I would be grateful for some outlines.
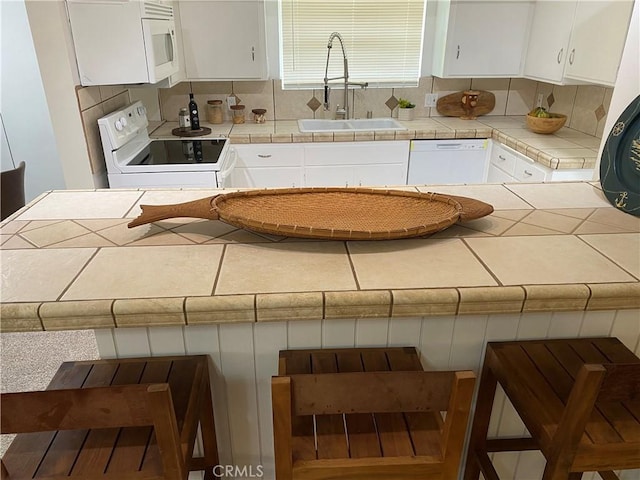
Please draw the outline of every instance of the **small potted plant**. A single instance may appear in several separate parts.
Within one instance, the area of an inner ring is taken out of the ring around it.
[[[398,101],[398,120],[405,121],[409,121],[414,120],[415,114],[415,109],[414,111],[416,105],[412,103],[406,99],[400,98]]]

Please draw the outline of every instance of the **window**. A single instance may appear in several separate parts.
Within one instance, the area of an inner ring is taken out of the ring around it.
[[[281,68],[281,76],[284,89],[320,87],[323,83],[328,52],[327,43],[332,32],[340,32],[348,58],[349,80],[355,82],[368,82],[370,86],[417,86],[420,75],[425,11],[425,0],[280,0]],[[343,70],[343,56],[339,40],[335,39],[331,51],[328,78],[341,77]]]

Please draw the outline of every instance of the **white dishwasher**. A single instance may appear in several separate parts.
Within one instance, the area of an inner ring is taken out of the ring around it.
[[[485,139],[448,139],[446,140],[415,140],[411,141],[409,160],[407,184],[411,185],[418,184],[457,184],[461,183],[474,184],[486,182],[489,160],[487,152],[489,141]]]

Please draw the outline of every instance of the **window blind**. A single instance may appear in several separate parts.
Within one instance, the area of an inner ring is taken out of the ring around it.
[[[417,86],[421,68],[422,46],[425,10],[425,0],[280,0],[281,56],[281,76],[284,89],[320,87],[323,83],[328,49],[328,39],[332,32],[340,32],[347,55],[349,70],[349,80],[355,82],[368,82],[370,86]],[[343,54],[338,38],[333,41],[328,78],[343,76]]]

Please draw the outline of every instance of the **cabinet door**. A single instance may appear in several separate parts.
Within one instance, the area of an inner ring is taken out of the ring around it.
[[[521,75],[532,6],[532,2],[513,0],[515,1],[456,1],[451,3],[448,32],[445,50],[445,76],[491,76],[508,77]]]
[[[632,0],[614,0],[602,1],[580,0],[577,5],[569,49],[568,63],[565,73],[566,77],[584,81],[614,86],[626,37],[633,4]]]
[[[516,180],[505,172],[493,164],[490,164],[488,171],[487,179],[487,183],[504,183],[515,182]]]
[[[375,164],[364,166],[357,166],[354,173],[354,186],[387,186],[391,187],[395,186],[406,185],[407,181],[406,174],[406,170],[401,163],[391,163],[387,164]]]
[[[248,145],[232,145],[237,154],[237,164],[229,176],[225,186],[239,188],[293,187],[303,186],[303,169],[302,169],[304,150],[301,145],[294,145],[250,144]]]
[[[267,79],[264,4],[263,0],[253,0],[237,1],[225,0],[217,1],[196,0],[179,2],[183,44],[187,78],[195,80],[240,79]]]
[[[305,167],[304,176],[305,186],[310,187],[348,187],[357,186],[355,180],[355,173],[353,165],[313,165]]]
[[[572,24],[577,1],[536,1],[532,21],[524,72],[525,77],[558,83],[562,83],[568,50]]]
[[[237,188],[257,188],[300,187],[302,183],[301,169],[298,167],[237,167],[231,172],[224,187]]]
[[[373,142],[359,142],[323,144],[305,144],[305,186],[381,186],[402,185],[406,184],[409,148],[409,141],[375,141]]]
[[[355,187],[380,186],[393,186],[406,185],[406,171],[401,164],[397,163],[393,164],[348,165],[328,165],[322,166],[318,165],[308,166],[305,169],[305,186],[313,187],[320,186]]]

